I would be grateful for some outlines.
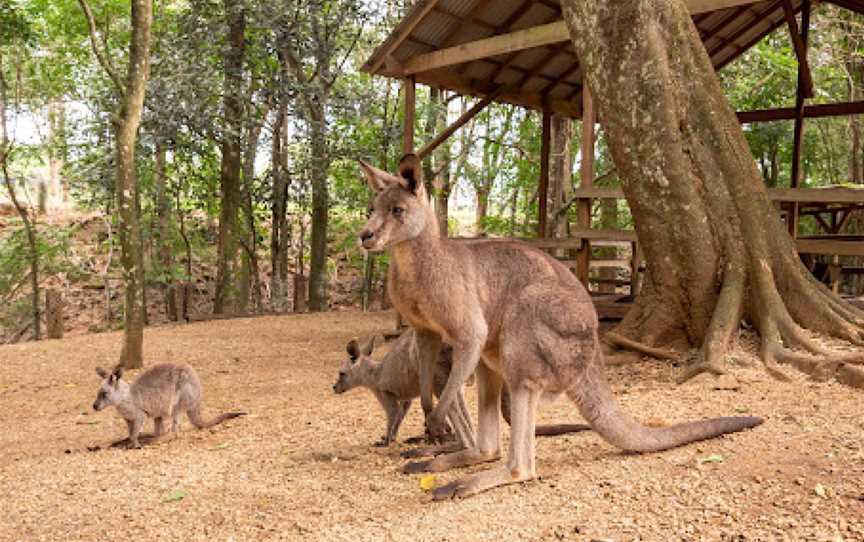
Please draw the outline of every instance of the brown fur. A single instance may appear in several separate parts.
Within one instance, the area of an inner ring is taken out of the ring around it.
[[[192,367],[186,364],[165,364],[154,365],[143,373],[131,384],[122,380],[123,368],[118,366],[110,374],[102,368],[97,368],[96,372],[103,380],[92,408],[98,411],[110,406],[115,406],[127,423],[129,431],[128,444],[135,448],[140,447],[139,435],[145,419],[149,417],[154,419],[154,438],[158,439],[163,436],[163,421],[172,417],[172,432],[176,435],[179,430],[180,416],[185,412],[194,426],[199,429],[211,427],[229,419],[244,415],[243,411],[222,414],[208,421],[201,416],[202,387],[199,377]]]
[[[506,465],[479,473],[435,490],[436,499],[471,495],[489,488],[535,477],[534,437],[536,409],[542,396],[566,394],[576,403],[583,416],[604,439],[628,451],[657,451],[757,425],[763,420],[749,417],[712,419],[653,429],[637,423],[620,409],[603,376],[597,314],[585,288],[563,264],[541,251],[520,243],[493,240],[462,243],[442,238],[424,188],[419,160],[412,154],[402,159],[397,177],[360,162],[371,188],[377,192],[373,213],[359,237],[366,250],[390,250],[391,258],[388,286],[392,303],[416,330],[418,347],[424,358],[436,355],[443,341],[453,347],[453,368],[440,400],[426,419],[429,432],[436,434],[442,431],[444,416],[468,376],[475,370],[478,378],[479,428],[477,448],[438,457],[421,465],[424,469],[437,471],[495,460],[500,457],[499,408],[502,386],[506,380],[511,394],[511,443]],[[425,375],[423,385],[429,386],[430,377]]]
[[[362,348],[354,339],[345,346],[349,357],[340,369],[338,378],[333,387],[335,393],[340,394],[356,387],[365,387],[373,393],[385,411],[387,422],[385,433],[378,445],[387,446],[395,440],[403,419],[410,407],[412,400],[420,395],[418,358],[412,351],[414,347],[414,331],[409,329],[396,340],[390,350],[379,363],[370,357],[374,349],[374,339],[369,341]],[[474,446],[474,432],[464,397],[460,391],[448,417],[457,436],[457,447],[449,447],[450,451]],[[450,371],[451,358],[449,349],[442,349],[435,370],[434,381],[436,394],[440,394],[446,385]]]

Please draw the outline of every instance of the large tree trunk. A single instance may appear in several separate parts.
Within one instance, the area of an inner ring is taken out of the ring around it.
[[[862,123],[860,115],[851,115],[849,119],[851,135],[850,172],[850,181],[854,183],[864,184],[864,151],[862,151]],[[856,101],[861,99],[861,90],[860,85],[864,84],[864,63],[860,63],[850,62],[847,68],[848,73],[849,101]]]
[[[241,203],[241,134],[243,127],[241,95],[243,86],[243,69],[245,49],[245,8],[242,0],[224,0],[223,4],[228,25],[228,38],[223,60],[224,74],[224,128],[222,136],[222,148],[220,194],[221,198],[217,264],[217,276],[214,312],[220,314],[236,312],[241,304],[238,284],[239,264],[238,260],[239,234],[238,213]]]
[[[132,35],[130,42],[129,66],[119,114],[114,126],[115,135],[117,178],[116,188],[119,219],[118,235],[121,247],[121,263],[123,270],[125,290],[125,308],[124,339],[120,362],[126,368],[143,367],[143,329],[145,320],[143,299],[144,277],[142,235],[137,201],[138,187],[135,164],[135,152],[138,128],[140,124],[149,72],[152,13],[152,0],[134,0],[131,7]]]
[[[685,4],[680,0],[563,0],[564,16],[591,89],[600,89],[594,95],[623,188],[634,217],[637,235],[648,265],[644,287],[633,308],[616,331],[619,335],[651,345],[683,349],[701,344],[703,357],[685,376],[707,370],[718,372],[730,339],[744,316],[762,334],[762,356],[770,369],[780,375],[773,361],[788,361],[809,372],[840,376],[858,368],[838,362],[840,355],[820,364],[828,350],[812,339],[806,330],[830,335],[864,345],[864,313],[844,303],[813,278],[801,264],[791,240],[773,208],[734,111],[730,108]],[[815,355],[795,354],[788,347],[801,348]]]

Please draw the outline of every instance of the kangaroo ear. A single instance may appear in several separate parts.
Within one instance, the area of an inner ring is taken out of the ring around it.
[[[377,337],[373,336],[365,344],[362,349],[362,353],[366,356],[370,356],[374,351],[375,343]]]
[[[100,367],[96,367],[95,371],[98,376],[103,379],[108,377],[108,372],[104,369]]]
[[[112,376],[117,380],[121,379],[123,375],[124,370],[122,366],[121,365],[117,365],[113,370],[112,372]]]
[[[357,339],[353,339],[348,342],[346,346],[346,350],[352,362],[356,361],[360,354],[360,351]]]
[[[400,160],[399,167],[399,174],[404,180],[406,188],[415,195],[425,192],[422,169],[422,164],[418,156],[414,154],[407,154]]]
[[[399,177],[398,177],[371,165],[361,159],[358,159],[358,163],[366,178],[367,183],[372,190],[377,193],[382,191],[393,184],[399,183],[400,181]]]

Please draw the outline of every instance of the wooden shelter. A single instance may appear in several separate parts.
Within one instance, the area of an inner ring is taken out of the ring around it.
[[[591,229],[589,209],[594,198],[624,198],[621,190],[592,187],[595,134],[595,115],[589,90],[584,85],[580,63],[573,47],[557,0],[419,0],[361,68],[368,73],[402,79],[405,97],[404,150],[424,157],[493,101],[521,106],[543,112],[539,194],[538,239],[531,241],[544,248],[567,248],[579,250],[574,269],[581,280],[588,286],[592,243],[632,243],[632,260],[624,263],[631,268],[631,293],[637,293],[639,260],[635,232]],[[801,147],[804,118],[864,114],[864,101],[810,106],[805,101],[815,94],[806,56],[812,0],[684,0],[716,70],[722,69],[776,29],[786,25],[799,62],[796,104],[790,108],[737,113],[742,123],[795,119],[791,189],[770,189],[770,194],[784,214],[791,234],[796,238],[802,206],[810,214],[830,213],[834,227],[854,210],[864,208],[864,189],[839,188],[799,189]],[[546,229],[551,115],[555,113],[582,119],[581,186],[576,192],[579,223],[569,239],[543,240]],[[479,98],[474,106],[420,149],[414,149],[415,87],[419,83]],[[799,252],[864,256],[864,240],[834,237],[839,228],[826,228],[827,237],[797,240]],[[864,14],[864,0],[825,0],[840,7]]]

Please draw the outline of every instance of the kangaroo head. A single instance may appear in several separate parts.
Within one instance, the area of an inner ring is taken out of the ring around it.
[[[129,395],[129,387],[128,383],[122,380],[123,368],[119,365],[110,373],[100,367],[96,367],[96,373],[103,379],[101,384],[97,393],[97,397],[93,405],[94,410],[99,411],[107,407],[115,405],[125,400]]]
[[[431,225],[436,233],[435,218],[424,187],[421,162],[416,155],[408,154],[399,162],[399,175],[394,175],[374,167],[361,160],[359,162],[369,186],[376,194],[369,219],[360,234],[360,240],[364,248],[371,251],[379,251],[417,237]]]
[[[337,380],[333,387],[335,393],[340,394],[361,385],[369,381],[369,376],[373,371],[375,363],[370,356],[374,349],[374,337],[361,347],[356,339],[353,339],[347,343],[346,350],[348,354],[348,358],[343,364],[339,371],[339,375]]]

